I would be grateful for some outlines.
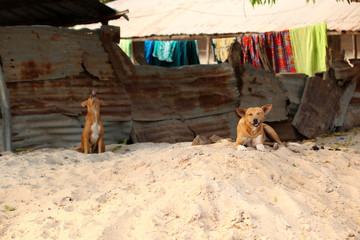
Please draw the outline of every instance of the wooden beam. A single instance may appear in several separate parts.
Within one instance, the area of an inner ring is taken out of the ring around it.
[[[135,72],[135,67],[128,56],[124,53],[118,45],[120,38],[120,28],[111,26],[103,25],[101,28],[101,37],[102,43],[105,49],[109,54],[109,58],[112,65],[114,69],[116,75],[120,81],[126,80],[128,77],[132,76]]]
[[[123,39],[130,39],[134,41],[141,41],[150,40],[159,41],[180,40],[192,40],[203,39],[209,37],[210,39],[213,38],[220,38],[237,37],[240,35],[248,36],[249,35],[259,34],[262,32],[252,32],[244,33],[238,32],[240,33],[222,34],[185,34],[163,35],[159,36],[155,35],[150,36],[132,37],[124,37],[122,36]],[[336,35],[355,34],[360,34],[360,31],[329,31],[328,30],[327,35]]]
[[[210,59],[211,45],[211,41],[210,37],[206,37],[206,61],[208,65],[210,63]]]
[[[354,33],[354,35],[352,35],[352,39],[353,51],[353,55],[354,59],[357,59],[357,37]]]
[[[242,69],[241,65],[242,65],[240,61],[241,57],[241,44],[237,41],[233,43],[232,43],[229,50],[229,55],[228,60],[234,71],[236,80],[237,80],[237,87],[240,94],[243,85],[242,82]]]

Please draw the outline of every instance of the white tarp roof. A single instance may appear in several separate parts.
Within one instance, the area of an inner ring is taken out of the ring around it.
[[[111,2],[107,5],[119,11],[129,9],[129,21],[123,18],[109,22],[110,25],[121,26],[121,38],[129,38],[159,36],[182,35],[197,35],[204,34],[208,35],[221,34],[254,33],[260,32],[277,31],[326,22],[328,31],[360,31],[360,3],[353,2],[349,5],[346,1],[326,0],[318,0],[314,3],[310,0],[308,4],[305,0],[276,0],[276,4],[272,5],[257,5],[253,7],[249,0],[120,0]]]

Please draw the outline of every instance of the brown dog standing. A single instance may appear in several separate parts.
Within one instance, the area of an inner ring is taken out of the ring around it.
[[[85,101],[81,103],[81,107],[87,107],[87,112],[84,129],[83,128],[81,143],[81,147],[77,150],[80,152],[84,152],[85,154],[99,152],[97,153],[101,153],[105,151],[105,145],[103,140],[104,130],[100,114],[100,105],[103,105],[103,101],[99,100],[97,96],[95,91],[93,90],[89,98]]]
[[[272,107],[271,103],[261,107],[247,108],[249,109],[239,108],[236,109],[238,115],[242,117],[239,121],[237,128],[237,137],[235,145],[235,150],[247,150],[246,146],[255,147],[260,151],[266,151],[264,145],[263,146],[266,136],[277,143],[281,144],[279,137],[273,128],[268,125],[263,123],[265,115],[269,113]]]

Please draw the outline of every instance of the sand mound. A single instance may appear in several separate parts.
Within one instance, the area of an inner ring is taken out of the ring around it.
[[[85,155],[70,149],[44,149],[16,154],[3,152],[0,161],[0,239],[165,239],[360,239],[360,132],[354,131],[344,136],[320,138],[315,142],[303,143],[299,146],[281,147],[276,151],[268,147],[265,153],[250,149],[244,152],[234,150],[234,143],[220,143],[192,147],[190,143],[166,144],[147,143],[124,145],[116,151],[116,145],[108,146],[104,154]]]

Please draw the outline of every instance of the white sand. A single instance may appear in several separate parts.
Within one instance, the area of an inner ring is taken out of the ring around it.
[[[191,146],[191,143],[163,144],[148,143],[125,145],[115,153],[110,150],[116,146],[107,146],[107,151],[102,154],[85,155],[70,149],[45,149],[17,154],[5,153],[0,158],[0,239],[105,239],[291,239],[360,239],[360,130],[345,135],[343,140],[339,140],[339,136],[316,140],[318,146],[324,145],[324,150],[315,151],[310,149],[315,143],[304,143],[298,147],[282,147],[276,151],[266,146],[268,152],[264,153],[251,149],[245,152],[233,150],[234,143],[220,143],[202,146]],[[327,150],[336,143],[341,145],[341,151]],[[11,211],[5,209],[5,204],[16,209]]]

